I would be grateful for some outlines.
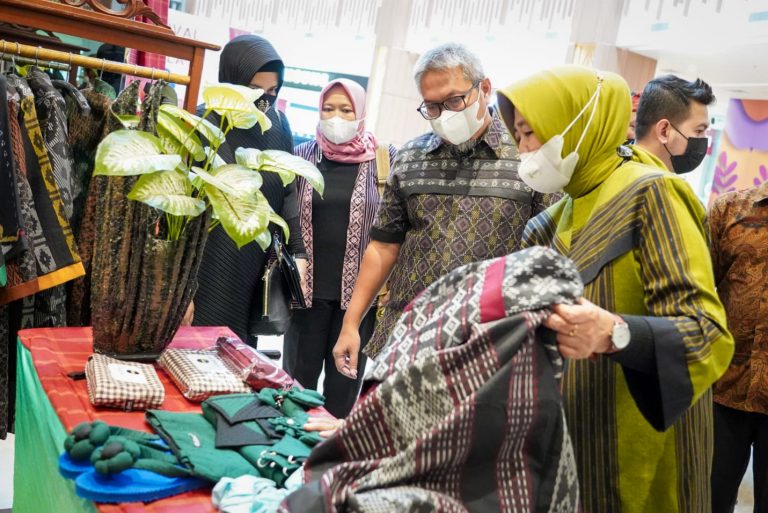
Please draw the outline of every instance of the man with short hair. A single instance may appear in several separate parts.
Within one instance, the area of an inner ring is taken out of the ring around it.
[[[712,472],[712,513],[733,512],[742,479],[752,455],[754,482],[754,512],[768,512],[768,182],[745,190],[726,193],[716,199],[709,213],[709,223],[711,235],[711,250],[716,286],[726,311],[729,328],[734,337],[736,351],[729,367],[714,387],[714,452]]]
[[[480,60],[462,45],[449,43],[427,51],[415,66],[414,77],[423,100],[417,111],[432,125],[432,131],[416,138],[400,149],[394,161],[377,220],[371,231],[371,242],[366,250],[340,335],[333,352],[337,367],[345,376],[356,377],[360,342],[358,325],[388,277],[391,295],[365,351],[368,356],[375,357],[384,345],[401,312],[415,296],[443,275],[462,265],[507,254],[517,250],[526,222],[550,205],[555,197],[534,192],[518,176],[518,149],[494,108],[489,107],[491,81],[484,73]]]
[[[688,173],[698,167],[706,154],[708,146],[708,140],[705,134],[710,124],[708,110],[708,106],[714,103],[715,97],[710,86],[700,78],[690,82],[673,75],[666,75],[651,80],[642,92],[637,110],[635,131],[636,135],[636,145],[645,149],[657,157],[670,170],[678,174]]]

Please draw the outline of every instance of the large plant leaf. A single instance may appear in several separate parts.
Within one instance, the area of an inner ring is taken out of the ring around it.
[[[290,237],[290,229],[286,221],[280,216],[276,213],[272,212],[269,217],[269,221],[276,224],[282,228],[284,235],[284,239],[282,240],[288,241]]]
[[[221,166],[209,173],[199,168],[193,168],[194,173],[207,184],[220,190],[229,195],[237,196],[250,195],[258,191],[263,183],[263,179],[259,173],[243,166],[235,164]],[[205,187],[206,191],[210,190],[210,187]]]
[[[266,252],[269,248],[272,242],[272,235],[269,230],[265,230],[256,236],[255,242],[259,245],[262,250]]]
[[[185,150],[184,146],[170,133],[168,131],[158,124],[157,127],[157,132],[163,146],[165,154],[176,154],[181,155]]]
[[[201,135],[212,145],[218,146],[223,142],[225,137],[223,133],[219,128],[215,126],[209,121],[186,111],[174,105],[168,104],[161,104],[160,111],[170,115],[175,118],[183,121],[191,127],[194,127],[197,132]]]
[[[201,142],[194,130],[183,121],[161,110],[158,113],[158,126],[163,128],[164,132],[172,137],[192,156],[195,161],[199,162],[204,160],[206,155]]]
[[[257,109],[254,102],[264,93],[261,89],[252,89],[248,87],[223,83],[224,84],[206,85],[203,89],[203,97],[207,108],[212,109],[220,115],[226,118],[230,125],[236,128],[246,129],[251,128],[258,122],[263,132],[271,128],[271,123],[263,112]]]
[[[252,194],[237,196],[227,194],[216,187],[206,188],[210,203],[222,226],[231,239],[236,243],[239,248],[253,241],[263,242],[263,234],[267,229],[273,211],[265,196],[259,190]]]
[[[252,169],[277,173],[280,177],[284,185],[288,185],[298,176],[303,176],[322,197],[324,190],[324,180],[319,170],[307,160],[279,150],[267,150],[263,151],[251,148],[237,148],[235,156],[237,162]]]
[[[178,216],[199,216],[207,207],[203,200],[191,197],[192,185],[185,173],[175,170],[173,171],[163,171],[142,176],[127,196],[130,199],[142,202],[170,214]]]
[[[110,176],[131,176],[175,169],[181,162],[181,157],[177,155],[163,155],[164,148],[162,142],[158,137],[143,131],[127,130],[119,130],[108,135],[99,145],[96,153],[94,174]]]
[[[245,148],[239,147],[236,151],[235,156],[236,162],[251,169],[261,171],[268,165],[274,165],[277,163],[262,151],[254,148]],[[287,170],[280,169],[278,170],[270,169],[270,171],[277,172],[281,179],[283,185],[289,185],[295,178],[295,174]]]
[[[278,170],[282,170],[289,171],[298,176],[302,177],[322,196],[324,192],[324,180],[320,171],[313,164],[302,158],[283,151],[275,150],[266,150],[262,152],[269,160],[265,162],[264,171],[278,172]]]
[[[125,129],[137,129],[141,119],[139,115],[123,114],[116,114],[112,111],[112,115],[116,117],[121,124]]]

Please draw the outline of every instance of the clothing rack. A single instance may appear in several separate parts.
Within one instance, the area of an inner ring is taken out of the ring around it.
[[[172,73],[168,71],[96,58],[37,47],[30,46],[10,41],[0,40],[0,59],[8,55],[11,59],[15,56],[35,59],[31,62],[45,61],[65,63],[91,69],[129,75],[142,78],[159,79],[182,85],[189,85],[191,80],[189,76]]]
[[[188,111],[195,112],[206,50],[219,51],[219,46],[178,36],[169,27],[134,21],[132,17],[138,15],[153,17],[141,0],[121,0],[120,4],[125,5],[124,11],[119,12],[97,7],[97,2],[77,0],[77,2],[62,3],[50,0],[0,0],[0,21],[60,33],[189,61],[189,76],[168,73],[166,71],[71,54],[71,64],[81,63],[89,68],[128,74],[145,78],[165,79],[180,84],[188,83],[183,106]],[[28,46],[33,50],[25,57],[38,59],[70,63],[70,53],[59,52],[58,58],[50,59],[43,52],[47,49]],[[112,65],[121,66],[116,69]]]
[[[62,71],[69,71],[72,69],[69,65],[48,61],[23,57],[19,57],[15,55],[5,54],[0,51],[0,60],[11,61],[19,65],[35,65],[44,68]]]

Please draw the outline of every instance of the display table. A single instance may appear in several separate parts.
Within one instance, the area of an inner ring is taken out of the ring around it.
[[[112,425],[151,432],[144,419],[144,412],[128,412],[112,409],[93,407],[88,398],[85,379],[74,380],[67,375],[71,372],[83,372],[88,357],[92,354],[92,332],[90,328],[49,328],[19,331],[15,435],[14,495],[13,513],[73,513],[81,511],[112,513],[160,512],[167,513],[209,513],[217,511],[211,504],[210,490],[200,490],[146,504],[138,503],[114,505],[96,504],[78,497],[74,490],[74,482],[59,476],[57,461],[67,433],[75,426],[84,421],[101,420]],[[229,329],[217,327],[189,327],[180,329],[171,345],[178,348],[205,348],[213,346],[219,336],[235,336]],[[201,412],[199,404],[186,400],[164,372],[158,368],[158,373],[166,392],[162,409],[176,411]]]

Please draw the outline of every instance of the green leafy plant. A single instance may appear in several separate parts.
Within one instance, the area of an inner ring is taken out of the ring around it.
[[[254,241],[266,250],[272,240],[268,228],[270,222],[282,227],[287,241],[289,234],[288,225],[271,207],[260,189],[263,182],[262,172],[276,173],[284,185],[289,185],[298,176],[302,176],[322,195],[324,188],[322,176],[315,166],[303,159],[282,151],[236,148],[236,163],[227,164],[216,154],[231,129],[248,129],[258,124],[263,132],[271,128],[271,123],[264,113],[257,109],[254,102],[263,94],[263,90],[228,84],[207,85],[202,92],[207,110],[202,118],[172,105],[160,105],[157,121],[157,135],[136,130],[136,118],[131,116],[119,118],[125,128],[108,135],[97,148],[94,174],[110,176],[140,176],[128,195],[129,199],[142,202],[164,213],[164,223],[159,233],[168,240],[179,240],[191,219],[210,210],[213,227],[219,224],[239,247]],[[213,111],[219,115],[220,123],[216,126],[206,119]]]

